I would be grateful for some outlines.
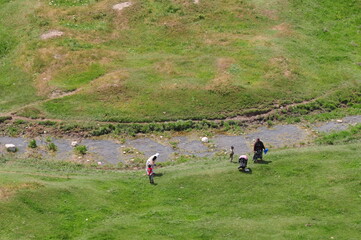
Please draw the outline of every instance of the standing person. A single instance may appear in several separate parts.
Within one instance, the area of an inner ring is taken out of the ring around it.
[[[156,166],[155,162],[158,157],[159,157],[159,153],[157,153],[148,158],[148,160],[146,162],[146,172],[149,164],[150,166],[151,164],[153,171],[155,166]],[[154,171],[153,173],[155,174]]]
[[[265,148],[264,144],[263,143],[260,139],[261,138],[257,138],[257,139],[254,145],[254,152],[253,161],[256,162],[259,158],[262,162],[263,158],[263,151]]]
[[[229,157],[230,155],[230,162],[233,162],[234,154],[234,146],[231,146],[231,149]]]
[[[149,178],[150,184],[154,184],[154,174],[153,169],[151,164],[149,164],[147,170],[147,174]]]

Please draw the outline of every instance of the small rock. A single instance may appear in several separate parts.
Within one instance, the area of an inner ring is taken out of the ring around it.
[[[120,3],[113,6],[112,9],[115,10],[119,11],[123,9],[131,6],[133,4],[130,2],[123,2],[125,3]]]
[[[17,150],[16,146],[13,144],[5,144],[5,148],[6,148],[8,152],[16,152]]]
[[[344,121],[342,120],[336,120],[337,123],[342,123]]]
[[[202,142],[207,143],[209,142],[209,139],[206,137],[202,137],[201,140]]]
[[[44,134],[48,133],[46,132],[48,131],[44,131]]]
[[[72,141],[71,144],[72,147],[74,147],[78,146],[78,142],[76,141]]]
[[[53,30],[51,31],[50,31],[41,35],[40,38],[44,40],[53,38],[60,37],[65,33],[57,30]]]

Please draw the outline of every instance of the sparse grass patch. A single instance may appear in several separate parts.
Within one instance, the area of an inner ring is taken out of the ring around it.
[[[58,148],[57,147],[55,143],[51,142],[50,141],[47,145],[47,149],[52,152],[56,152]]]
[[[74,152],[79,155],[84,155],[86,154],[88,150],[86,146],[84,145],[79,145],[74,147]]]
[[[361,141],[361,124],[357,124],[357,125],[349,127],[349,129],[347,130],[337,132],[321,134],[321,136],[315,141],[320,144],[336,145],[334,144],[347,143]]]
[[[79,74],[78,69],[71,69],[71,72],[66,72],[61,74],[53,83],[58,86],[65,90],[70,91],[74,90],[84,85],[101,76],[105,73],[105,69],[101,66],[98,64],[91,64],[86,70],[80,73]]]
[[[37,148],[37,144],[35,139],[31,139],[33,140],[30,140],[28,146],[29,148],[33,148],[33,149]]]

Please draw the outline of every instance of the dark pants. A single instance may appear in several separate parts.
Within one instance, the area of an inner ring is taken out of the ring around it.
[[[150,183],[154,183],[154,174],[152,174],[147,176],[149,176]]]
[[[239,165],[238,169],[244,169],[248,166],[247,165],[248,160],[243,158],[239,159],[240,167]]]
[[[262,157],[263,153],[261,148],[260,150],[257,150],[254,155],[253,157],[253,161],[257,161],[258,159],[262,160],[263,156]]]

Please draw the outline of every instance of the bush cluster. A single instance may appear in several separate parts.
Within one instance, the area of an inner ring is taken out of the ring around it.
[[[10,116],[0,116],[0,123],[2,123],[8,120],[11,120],[13,118]]]
[[[196,121],[186,120],[188,121],[183,121],[160,123],[146,123],[142,124],[138,123],[128,124],[118,124],[116,125],[110,124],[103,126],[98,129],[93,130],[91,134],[94,136],[99,136],[109,134],[109,133],[134,135],[138,133],[165,132],[163,131],[185,131],[195,129],[195,130],[220,129],[229,130],[233,127],[240,127],[244,125],[239,121],[232,121],[234,120],[216,122],[205,120],[200,121]]]
[[[84,155],[86,154],[88,150],[86,146],[84,145],[79,145],[75,147],[74,150],[76,154],[80,155]]]

